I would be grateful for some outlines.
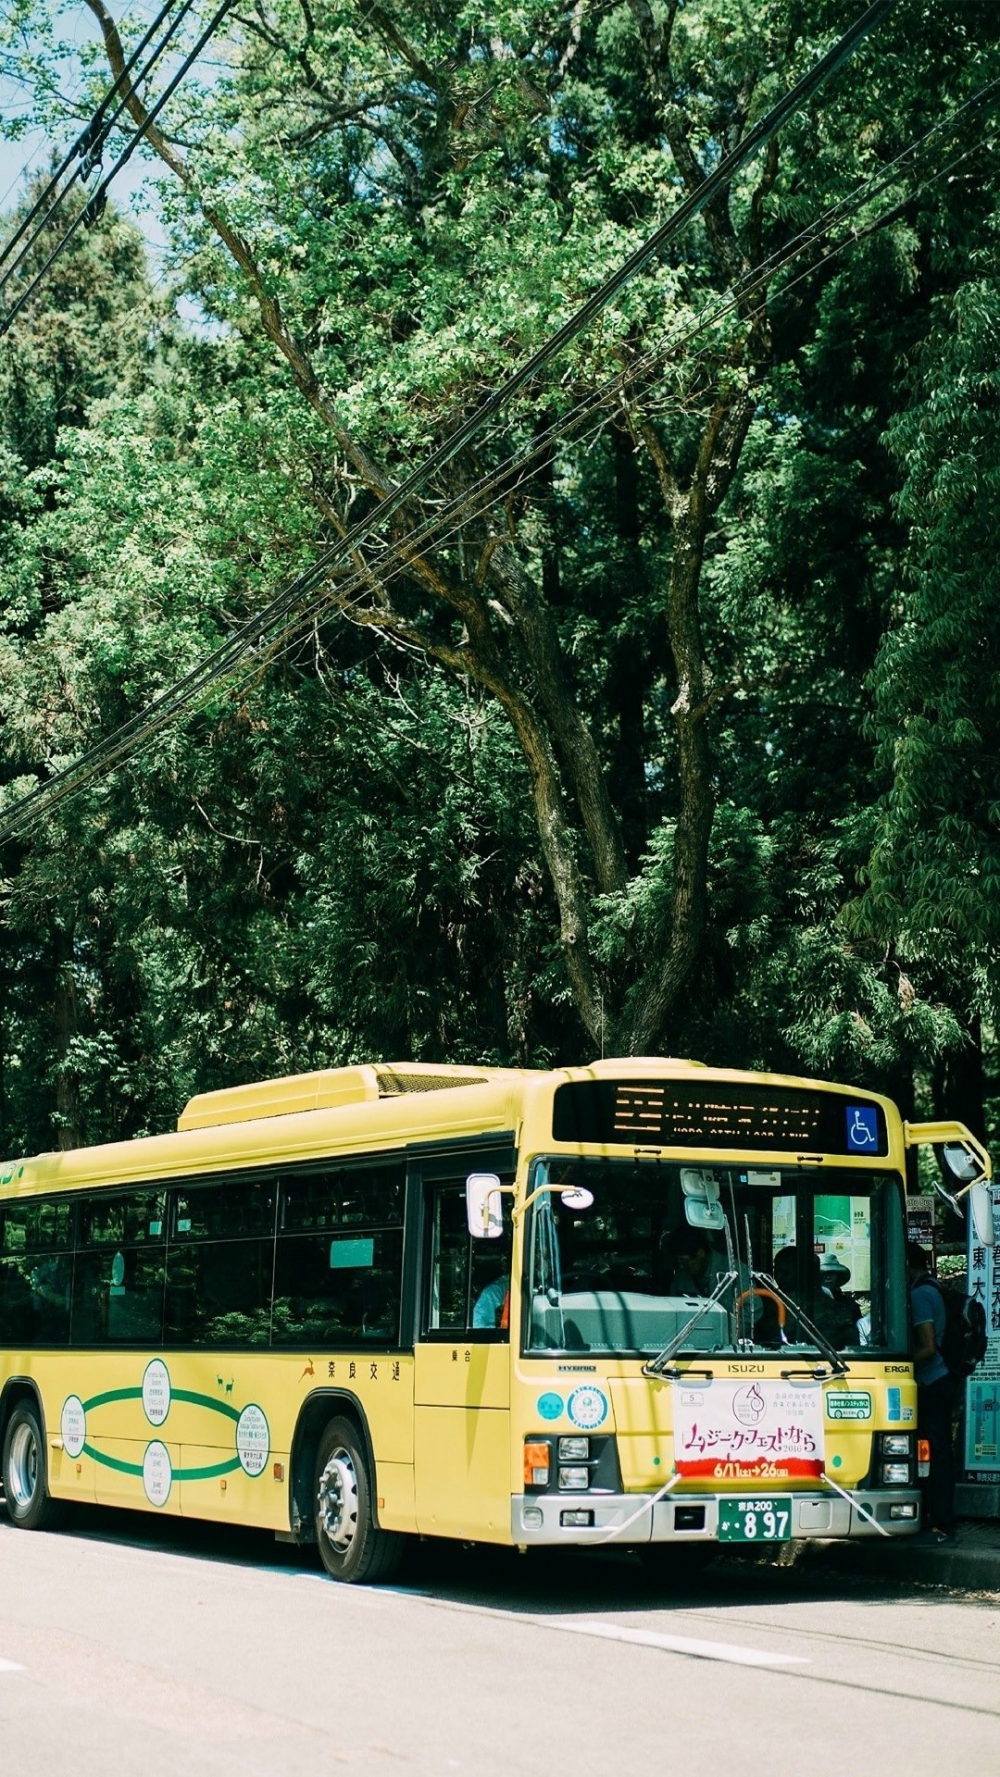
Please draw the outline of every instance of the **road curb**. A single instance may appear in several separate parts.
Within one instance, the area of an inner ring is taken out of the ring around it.
[[[808,1543],[798,1554],[796,1565],[803,1568],[817,1567],[867,1577],[977,1591],[1000,1591],[1000,1547],[968,1545],[930,1547],[899,1542],[888,1548],[867,1542],[861,1543]]]

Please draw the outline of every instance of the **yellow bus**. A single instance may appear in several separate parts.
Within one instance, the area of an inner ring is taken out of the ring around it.
[[[909,1351],[904,1212],[907,1147],[934,1143],[990,1240],[989,1158],[961,1124],[905,1124],[890,1101],[865,1091],[660,1058],[631,1058],[549,1072],[402,1063],[349,1067],[196,1096],[171,1134],[15,1161],[0,1169],[0,1433],[6,1510],[13,1525],[40,1529],[79,1500],[271,1529],[282,1539],[316,1543],[329,1574],[346,1582],[386,1578],[413,1533],[530,1547],[612,1544],[645,1551],[668,1567],[725,1542],[906,1534],[918,1527],[916,1394]]]

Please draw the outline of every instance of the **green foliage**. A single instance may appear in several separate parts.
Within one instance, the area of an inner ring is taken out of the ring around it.
[[[668,603],[677,532],[648,429],[680,485],[691,475],[718,391],[754,387],[754,416],[728,492],[707,529],[698,610],[709,668],[712,797],[706,930],[663,1046],[715,1062],[850,1076],[945,1111],[975,1061],[977,1114],[996,1103],[1000,601],[992,528],[1000,478],[996,238],[989,157],[969,119],[922,150],[918,193],[893,159],[917,134],[1000,72],[991,5],[975,0],[947,17],[924,0],[906,0],[820,103],[789,124],[766,192],[758,163],[742,173],[729,204],[737,253],[781,251],[826,205],[843,200],[861,238],[848,251],[787,266],[771,290],[772,363],[751,366],[745,308],[668,353],[732,287],[705,218],[640,278],[433,493],[447,499],[646,352],[669,354],[653,379],[582,438],[563,441],[503,509],[464,527],[433,558],[453,586],[481,588],[495,547],[507,548],[551,618],[571,701],[592,738],[627,855],[623,887],[602,893],[552,732],[611,1040],[671,942],[681,797]],[[274,0],[233,24],[219,74],[174,121],[198,178],[160,183],[171,244],[171,298],[153,291],[137,232],[114,212],[75,244],[0,349],[0,793],[7,802],[148,703],[369,506],[373,495],[261,331],[256,289],[221,246],[204,204],[240,230],[341,424],[390,476],[403,474],[657,226],[681,193],[633,7],[415,4],[318,10]],[[470,641],[461,617],[409,571],[392,588],[425,653],[376,624],[330,617],[71,804],[5,857],[0,942],[0,1145],[10,1150],[166,1127],[193,1090],[378,1055],[538,1062],[584,1055],[524,754],[500,703],[454,664]],[[709,163],[845,25],[841,0],[691,1],[678,12],[670,74],[693,150]],[[47,7],[20,0],[0,40],[9,67],[26,32],[37,114],[53,117],[66,49]],[[537,675],[493,597],[490,640],[515,695],[541,709]],[[192,333],[172,306],[182,294],[211,324]],[[850,197],[874,173],[887,182],[880,196]],[[931,175],[962,152],[951,182]]]

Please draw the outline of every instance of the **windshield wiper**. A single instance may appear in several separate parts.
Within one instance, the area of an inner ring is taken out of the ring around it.
[[[711,1295],[705,1299],[658,1355],[643,1366],[642,1374],[652,1376],[664,1376],[677,1381],[683,1374],[673,1365],[672,1360],[694,1328],[713,1306],[719,1302],[727,1289],[738,1281],[738,1272],[730,1270],[721,1277]],[[698,1371],[693,1373],[711,1375],[712,1371]]]
[[[760,1271],[751,1271],[751,1278],[778,1298],[786,1308],[791,1310],[802,1327],[812,1338],[831,1367],[830,1375],[843,1375],[848,1373],[848,1365],[832,1344],[810,1319],[799,1305],[783,1291],[771,1275]],[[823,1379],[823,1374],[813,1368],[794,1371],[783,1371],[782,1376],[808,1375],[817,1380]]]

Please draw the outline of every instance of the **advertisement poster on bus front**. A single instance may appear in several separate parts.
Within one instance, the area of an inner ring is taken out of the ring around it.
[[[966,1383],[964,1464],[966,1473],[973,1481],[1000,1482],[1000,1188],[994,1187],[992,1194],[995,1239],[998,1244],[991,1249],[978,1243],[970,1215],[968,1237],[968,1293],[981,1303],[985,1311],[988,1343],[985,1358]]]
[[[823,1471],[823,1397],[821,1387],[811,1381],[803,1384],[762,1378],[738,1383],[713,1380],[700,1384],[687,1377],[673,1387],[675,1466],[681,1477],[740,1482],[777,1479],[816,1479]]]

